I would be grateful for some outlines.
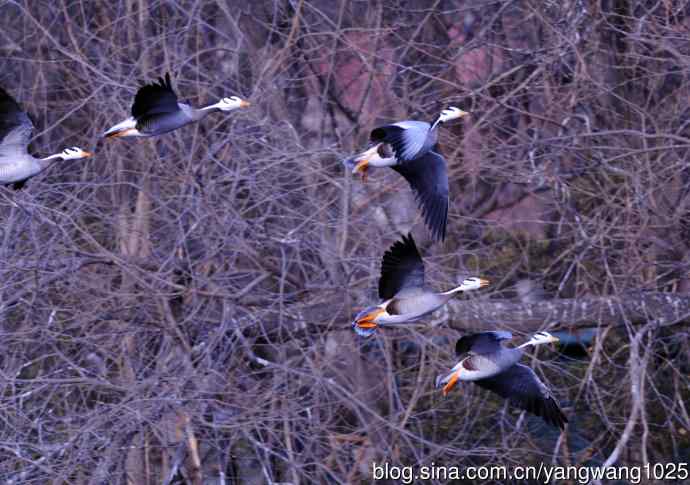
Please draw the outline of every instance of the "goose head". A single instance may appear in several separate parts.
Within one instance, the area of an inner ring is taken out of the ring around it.
[[[70,147],[64,149],[58,156],[64,160],[73,160],[87,158],[92,156],[93,154],[78,147]]]
[[[464,279],[460,287],[462,291],[470,291],[475,290],[486,287],[491,283],[487,280],[482,278],[474,277]]]
[[[441,111],[438,121],[441,122],[446,122],[451,120],[456,119],[469,115],[469,113],[461,109],[456,107],[451,106]]]
[[[217,103],[213,106],[222,111],[231,111],[240,108],[245,108],[250,106],[249,102],[237,96],[232,96],[223,98]]]

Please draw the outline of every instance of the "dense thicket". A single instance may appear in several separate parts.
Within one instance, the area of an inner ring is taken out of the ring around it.
[[[3,189],[0,201],[0,477],[3,483],[169,484],[174,483],[370,483],[371,462],[408,465],[633,464],[681,461],[690,451],[688,318],[690,314],[690,106],[690,4],[680,1],[390,1],[270,0],[249,2],[196,0],[93,2],[78,0],[0,1],[0,84],[23,104],[38,126],[31,151],[50,154],[73,144],[97,152],[92,160],[59,164],[17,193]],[[544,328],[590,342],[580,353],[542,349],[529,363],[550,385],[571,421],[563,436],[483,390],[466,384],[445,400],[433,386],[435,376],[453,363],[453,340],[467,330],[496,328],[523,333]],[[346,173],[340,160],[366,146],[368,133],[377,123],[408,118],[432,119],[449,104],[471,111],[473,116],[441,129],[441,149],[449,163],[451,202],[447,241],[433,245],[406,182],[391,170],[374,170],[365,184]],[[380,257],[391,243],[411,229],[424,255],[430,284],[444,290],[471,273],[492,279],[492,287],[408,328],[384,331],[364,343],[350,328],[352,314],[375,300]],[[251,99],[252,109],[208,116],[203,122],[155,139],[99,140],[99,133],[127,116],[137,86],[170,70],[180,98],[198,106],[232,94]]]

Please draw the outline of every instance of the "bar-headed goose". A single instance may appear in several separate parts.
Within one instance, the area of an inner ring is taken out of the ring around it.
[[[456,293],[474,290],[487,286],[489,281],[476,277],[465,279],[460,286],[445,292],[435,292],[425,284],[424,264],[412,236],[408,235],[392,245],[383,255],[378,294],[383,303],[365,309],[358,313],[352,324],[354,329],[361,336],[371,336],[379,325],[390,325],[416,321],[445,305]]]
[[[433,124],[426,122],[407,120],[375,128],[371,133],[370,140],[376,144],[361,154],[346,159],[344,163],[354,174],[361,173],[364,180],[369,166],[380,167],[391,167],[406,179],[412,189],[421,208],[426,225],[437,240],[445,240],[448,210],[448,179],[445,159],[437,151],[438,127],[443,123],[470,114],[456,107],[450,107],[442,111]]]
[[[154,83],[143,86],[137,92],[131,112],[132,116],[109,129],[102,135],[107,138],[136,136],[141,137],[157,136],[169,132],[186,125],[200,120],[210,113],[218,110],[223,111],[230,111],[249,106],[250,103],[236,96],[225,98],[214,104],[197,109],[183,103],[178,103],[178,98],[172,87],[169,73],[165,73],[165,79],[160,78],[158,83]]]
[[[12,184],[13,189],[21,189],[28,179],[40,173],[51,165],[53,161],[79,159],[90,157],[92,154],[77,147],[66,148],[62,152],[43,158],[36,158],[27,152],[34,128],[33,123],[19,105],[7,92],[0,88],[0,184]]]
[[[531,413],[541,417],[548,423],[563,429],[567,420],[549,390],[529,367],[518,363],[523,353],[523,348],[559,341],[548,332],[537,332],[526,342],[516,347],[508,348],[502,344],[512,338],[512,333],[505,331],[492,331],[472,334],[460,338],[456,343],[455,353],[461,359],[448,374],[438,377],[436,383],[437,387],[443,386],[443,394],[447,395],[458,381],[471,381],[478,385],[495,393]]]

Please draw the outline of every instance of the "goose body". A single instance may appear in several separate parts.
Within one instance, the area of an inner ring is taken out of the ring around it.
[[[538,332],[527,342],[517,347],[510,348],[502,345],[512,338],[512,333],[503,331],[477,333],[462,337],[456,343],[456,355],[462,359],[447,374],[439,376],[436,383],[437,387],[443,386],[444,396],[460,381],[471,381],[483,388],[491,391],[533,414],[539,416],[548,423],[563,429],[567,420],[549,390],[530,368],[518,363],[526,347],[559,341],[547,332]]]
[[[375,128],[370,135],[370,140],[375,143],[387,143],[392,147],[396,160],[400,163],[413,160],[422,156],[436,146],[438,137],[438,127],[441,122],[437,122],[432,125],[427,122],[411,120],[406,120]]]
[[[140,88],[137,93],[133,104],[130,117],[108,129],[103,135],[107,138],[122,137],[147,137],[161,135],[198,121],[215,111],[230,111],[249,106],[248,102],[236,96],[221,99],[218,103],[198,109],[184,103],[179,103],[171,82],[170,76],[167,72],[164,78],[160,78],[157,83],[148,84]]]
[[[4,89],[0,88],[0,184],[6,185],[10,184],[16,189],[23,187],[27,180],[39,174],[51,165],[54,161],[86,158],[91,156],[91,154],[77,147],[68,148],[57,154],[42,158],[37,158],[28,153],[28,146],[32,136],[34,126],[27,114],[19,105]]]
[[[474,290],[487,286],[489,282],[480,278],[467,278],[460,286],[445,292],[436,292],[427,286],[425,282],[424,265],[413,238],[409,235],[394,243],[383,256],[378,291],[379,297],[383,300],[381,304],[364,309],[357,314],[353,322],[353,328],[361,336],[371,336],[378,326],[414,322],[430,314],[447,303],[455,293]]]
[[[445,239],[447,222],[449,193],[446,161],[437,151],[438,127],[445,122],[469,114],[453,106],[442,112],[437,120],[432,124],[420,121],[406,120],[375,128],[369,136],[374,146],[360,154],[345,160],[345,165],[355,173],[361,173],[365,179],[368,167],[390,167],[403,176],[410,185],[420,206],[426,225],[437,240]]]

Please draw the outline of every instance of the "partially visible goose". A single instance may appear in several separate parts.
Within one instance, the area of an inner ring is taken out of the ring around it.
[[[460,338],[456,343],[455,353],[461,359],[447,375],[437,377],[436,387],[443,387],[444,396],[460,381],[472,381],[476,384],[497,394],[531,413],[541,417],[548,423],[563,429],[567,420],[549,390],[529,367],[518,363],[523,354],[523,348],[559,341],[556,337],[547,332],[537,332],[526,342],[516,347],[508,348],[502,344],[512,338],[512,333],[505,331],[492,331],[472,334]]]
[[[28,179],[40,173],[51,165],[54,160],[65,160],[80,159],[92,156],[92,154],[77,147],[66,148],[62,152],[43,158],[36,158],[28,153],[28,145],[32,137],[34,126],[32,122],[16,101],[4,90],[0,87],[0,184],[6,185],[11,184],[14,189],[21,189]]]
[[[359,312],[353,322],[353,328],[360,336],[371,336],[379,325],[390,325],[416,321],[445,305],[456,293],[474,290],[487,286],[489,281],[475,277],[465,279],[460,286],[445,292],[435,292],[425,284],[424,265],[413,238],[409,235],[394,243],[384,254],[379,282],[379,297],[383,302]]]
[[[438,127],[443,123],[470,114],[456,107],[450,107],[442,111],[433,124],[426,122],[407,120],[375,128],[370,135],[370,140],[376,144],[361,154],[346,159],[344,163],[355,174],[360,172],[365,180],[368,167],[391,167],[407,180],[415,194],[417,200],[420,205],[425,222],[436,239],[441,240],[445,239],[448,210],[448,181],[446,161],[437,151]]]
[[[198,109],[183,103],[178,103],[177,96],[172,87],[169,73],[165,73],[165,79],[160,78],[158,82],[143,86],[137,92],[131,112],[132,116],[107,130],[103,135],[107,138],[136,136],[140,137],[157,136],[171,131],[202,119],[210,113],[218,110],[223,111],[230,111],[240,108],[248,107],[250,103],[236,96],[224,98],[217,103]]]

